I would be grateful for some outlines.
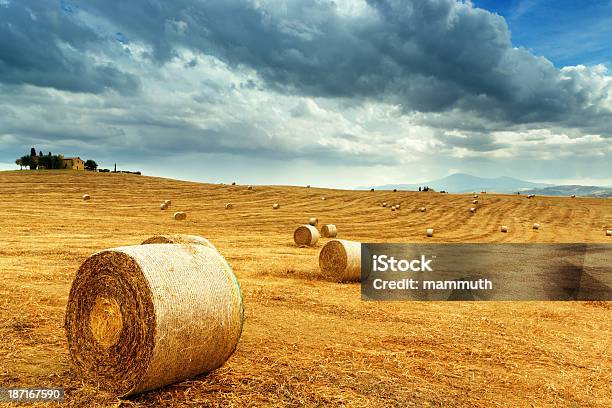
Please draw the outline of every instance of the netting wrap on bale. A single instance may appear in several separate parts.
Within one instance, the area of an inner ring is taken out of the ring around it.
[[[171,235],[156,235],[151,237],[147,239],[141,243],[142,245],[151,244],[188,244],[203,245],[216,250],[216,247],[207,239],[200,236],[192,235],[173,234]]]
[[[317,242],[319,238],[319,232],[314,226],[310,225],[303,225],[299,227],[294,231],[294,240],[297,246],[314,246]]]
[[[321,250],[319,256],[319,264],[322,275],[327,278],[335,281],[344,282],[352,281],[356,282],[361,280],[361,243],[359,242],[338,239],[328,242]]]
[[[321,230],[321,234],[323,237],[332,238],[337,236],[337,229],[336,225],[332,224],[327,224],[322,226]]]
[[[65,317],[65,325],[69,350],[73,366],[80,376],[119,396],[126,396],[153,389],[209,372],[223,365],[236,349],[241,334],[244,310],[240,288],[231,268],[224,258],[214,249],[201,245],[150,244],[109,249],[94,254],[81,265],[72,284]]]

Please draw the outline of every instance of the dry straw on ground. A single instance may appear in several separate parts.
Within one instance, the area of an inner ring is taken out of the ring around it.
[[[323,247],[319,255],[319,264],[322,275],[328,279],[341,282],[360,281],[361,277],[361,243],[353,241],[343,240],[332,240]]]
[[[94,254],[81,265],[72,284],[65,317],[65,326],[71,360],[79,376],[119,396],[126,396],[153,389],[209,372],[223,365],[235,350],[242,330],[243,314],[242,297],[238,283],[229,264],[216,250],[202,245],[151,244],[110,249]]]
[[[185,220],[187,216],[185,212],[175,212],[174,215],[174,219],[177,220]]]
[[[324,237],[329,238],[333,238],[337,236],[337,228],[335,224],[327,224],[322,226],[321,231],[321,235]]]
[[[200,236],[193,235],[174,234],[170,235],[156,235],[151,237],[147,239],[141,243],[142,245],[151,244],[193,244],[206,246],[216,250],[216,247],[207,239]]]
[[[434,231],[434,229],[432,228],[428,228],[426,231],[426,236],[429,237],[433,237]]]
[[[297,246],[314,246],[317,242],[319,238],[319,232],[316,228],[311,225],[304,225],[297,228],[294,232],[294,240]]]
[[[311,217],[309,220],[308,224],[312,226],[316,226],[318,223],[318,219],[315,217]]]
[[[82,197],[83,200],[86,201],[90,200],[90,198],[91,198],[89,194],[84,194]]]

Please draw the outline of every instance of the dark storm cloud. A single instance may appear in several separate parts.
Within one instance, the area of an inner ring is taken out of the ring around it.
[[[132,75],[122,72],[109,63],[94,63],[87,52],[97,53],[105,40],[72,16],[73,10],[64,3],[52,1],[24,1],[20,0],[0,3],[0,82],[8,84],[28,84],[76,92],[100,93],[107,89],[114,89],[122,93],[133,93],[138,87],[138,80]]]
[[[553,122],[604,131],[601,121],[610,119],[609,111],[602,111],[598,103],[611,92],[610,84],[604,89],[593,88],[583,72],[562,73],[547,60],[512,46],[510,33],[503,17],[451,0],[414,1],[398,0],[371,0],[361,13],[343,14],[340,7],[329,1],[312,0],[263,2],[212,0],[199,2],[180,0],[169,2],[137,0],[117,3],[110,8],[107,1],[82,2],[85,7],[105,16],[130,36],[145,41],[154,48],[151,57],[161,64],[172,58],[177,47],[186,47],[216,56],[233,65],[246,65],[256,70],[269,86],[277,90],[312,96],[358,98],[367,98],[401,105],[405,111],[442,112],[455,108],[489,120],[507,124]]]

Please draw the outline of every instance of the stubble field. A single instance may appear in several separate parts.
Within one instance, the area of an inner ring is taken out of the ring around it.
[[[340,238],[369,242],[612,242],[604,230],[612,228],[612,199],[534,197],[480,194],[477,213],[469,213],[472,196],[431,193],[348,191],[301,187],[245,186],[203,184],[124,174],[19,171],[0,174],[0,387],[51,386],[66,388],[65,406],[294,406],[341,405],[352,406],[479,407],[512,406],[609,407],[612,403],[612,302],[362,302],[358,284],[338,284],[318,278],[318,253],[326,238],[314,248],[297,248],[292,240],[293,230],[313,215],[322,223],[336,223]],[[105,248],[138,244],[150,235],[176,233],[201,235],[211,240],[233,267],[243,290],[245,306],[244,332],[235,355],[216,372],[122,401],[83,382],[71,372],[62,322],[70,285],[80,264],[91,254]],[[403,206],[395,213],[380,206],[383,201]],[[186,221],[174,221],[173,211],[186,211]],[[158,207],[165,198],[173,201],[170,209],[162,212]],[[437,230],[433,239],[425,236],[426,227]],[[499,232],[500,224],[510,227],[506,235]],[[80,198],[85,192],[93,197],[88,203]],[[537,231],[530,228],[535,221],[543,226]],[[230,211],[223,208],[229,201],[235,206]],[[280,210],[272,210],[272,203],[282,204]],[[425,214],[417,210],[426,205]]]

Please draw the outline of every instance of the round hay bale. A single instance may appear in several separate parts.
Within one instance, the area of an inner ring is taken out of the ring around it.
[[[326,197],[321,197],[321,200],[324,201],[326,200]]]
[[[185,212],[175,212],[174,215],[174,219],[177,220],[185,220],[187,216]]]
[[[297,228],[294,232],[294,240],[297,246],[314,246],[319,238],[319,233],[317,229],[311,225],[304,225]]]
[[[612,236],[612,230],[606,230],[606,236]]]
[[[538,223],[534,223],[532,228],[535,230],[538,230],[540,228],[540,224]]]
[[[397,189],[393,189],[393,192],[397,192]]]
[[[94,254],[81,265],[72,284],[66,309],[65,324],[68,347],[73,367],[79,376],[116,395],[127,396],[154,389],[212,371],[222,366],[235,350],[242,331],[244,309],[240,287],[229,264],[216,250],[200,245],[149,244],[109,249]]]
[[[235,186],[236,184],[236,182],[232,182],[232,186]]]
[[[426,231],[426,236],[429,237],[433,237],[434,231],[434,229],[432,228],[428,228]]]
[[[577,195],[573,194],[572,193],[571,198],[575,198],[576,196]]]
[[[476,195],[475,193],[473,196],[474,199],[477,199],[478,197],[477,193]]]
[[[385,202],[383,202],[382,205],[382,207],[387,207],[387,203]]]
[[[473,200],[472,203],[474,204],[478,204],[478,200]]]
[[[503,233],[507,233],[508,229],[508,227],[506,226],[501,226],[501,232]]]
[[[336,225],[332,224],[327,224],[322,226],[321,231],[321,236],[329,238],[333,238],[337,236],[337,229]]]
[[[474,207],[472,207],[468,210],[472,213],[475,213],[476,212],[476,208]]]
[[[84,194],[82,197],[83,200],[86,201],[90,200],[91,198],[89,194]]]
[[[171,204],[171,200],[165,200],[164,202],[168,208]]]
[[[160,210],[165,210],[169,207],[164,203],[161,203],[160,206]]]
[[[316,226],[318,223],[318,219],[315,217],[311,217],[309,220],[308,224],[312,226]]]
[[[276,210],[280,208],[280,205],[276,203],[275,204],[274,203],[272,207],[275,211]]]
[[[396,207],[395,206],[391,206],[391,211],[395,211],[396,209]]]
[[[400,204],[396,204],[395,206],[397,210],[399,210],[401,206]]]
[[[225,209],[228,210],[233,208],[233,204],[232,203],[228,203],[225,205]]]
[[[421,207],[420,210],[420,212],[426,212],[426,207]]]
[[[251,185],[250,184],[247,188],[247,190],[253,190],[253,186]]]
[[[169,235],[156,235],[149,238],[142,242],[141,245],[156,244],[181,244],[202,245],[216,250],[216,247],[207,239],[203,237],[194,235],[171,234]]]
[[[376,189],[372,188],[371,187],[370,192],[374,192],[375,190]]]
[[[308,185],[307,184],[306,188],[310,188],[312,186]]]
[[[329,242],[321,249],[319,256],[319,264],[322,275],[327,278],[335,281],[344,282],[353,281],[357,282],[361,280],[361,243],[352,241],[335,239]]]

